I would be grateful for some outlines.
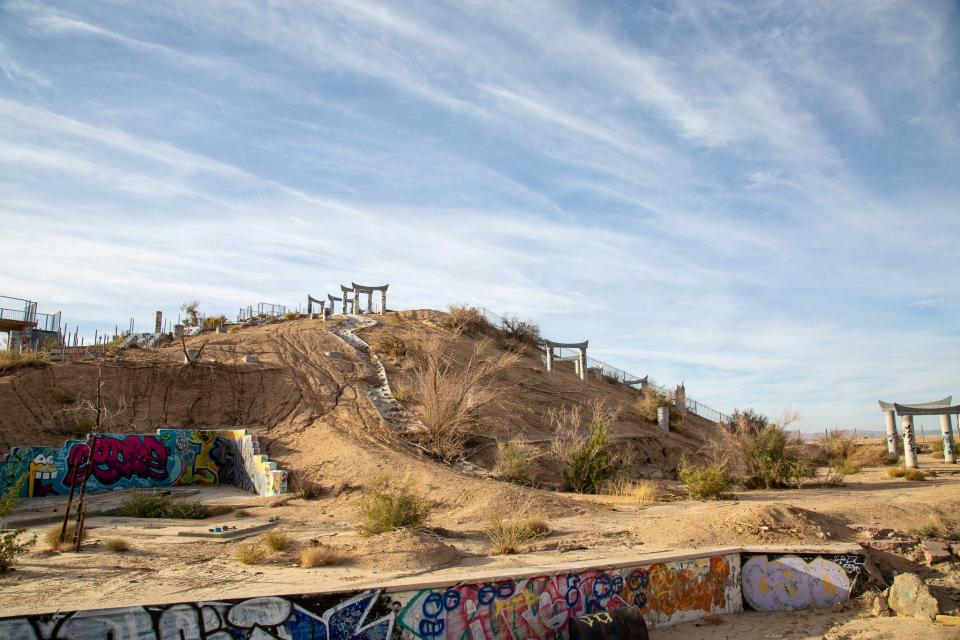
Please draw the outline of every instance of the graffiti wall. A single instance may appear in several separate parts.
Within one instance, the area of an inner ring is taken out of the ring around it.
[[[0,640],[78,640],[110,638],[114,640],[415,640],[524,640],[528,639],[555,640],[603,636],[602,630],[619,625],[633,630],[631,637],[644,638],[642,617],[650,627],[666,626],[711,615],[742,611],[744,598],[755,610],[776,611],[831,604],[850,597],[863,579],[864,557],[859,555],[805,555],[732,553],[691,559],[674,560],[615,569],[590,568],[533,577],[509,578],[408,591],[388,588],[340,594],[270,597],[146,606],[0,618]]]
[[[817,554],[799,555],[743,554],[742,589],[744,601],[754,610],[765,611],[798,610],[814,606],[825,606],[844,601],[859,591],[865,579],[865,557],[861,555],[821,555]]]
[[[648,625],[661,626],[700,618],[706,615],[739,611],[742,607],[739,589],[739,556],[735,554],[612,570],[591,570],[522,579],[463,585],[437,590],[429,589],[402,595],[403,605],[397,615],[397,625],[405,636],[424,640],[455,639],[493,640],[497,639],[566,638],[569,620],[591,614],[614,611],[625,606],[639,606]]]
[[[262,597],[238,600],[175,604],[160,606],[143,606],[64,613],[42,616],[0,619],[0,640],[77,640],[81,639],[144,640],[267,640],[274,639],[297,640],[386,640],[398,637],[394,629],[394,605],[377,591],[367,591],[356,594],[309,597]]]
[[[22,497],[39,497],[69,493],[71,485],[82,481],[88,457],[91,465],[87,485],[88,492],[110,491],[115,489],[227,484],[268,496],[284,493],[287,487],[287,474],[260,452],[258,438],[245,429],[223,430],[161,429],[154,435],[120,434],[98,434],[91,449],[91,439],[71,440],[59,447],[16,447],[0,461],[0,491],[5,491],[26,473],[27,479],[22,489]]]

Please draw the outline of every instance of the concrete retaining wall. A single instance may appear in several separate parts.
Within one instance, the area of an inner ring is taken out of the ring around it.
[[[349,639],[380,640],[518,640],[532,638],[566,639],[571,619],[596,620],[623,607],[638,606],[649,626],[666,626],[711,615],[743,611],[744,601],[766,611],[830,604],[845,600],[858,588],[864,559],[860,554],[756,552],[735,548],[713,551],[707,554],[665,557],[611,566],[579,567],[558,572],[469,579],[465,581],[386,585],[382,588],[350,592],[259,597],[236,600],[194,602],[0,618],[0,640],[104,639],[127,640],[205,639],[209,640],[252,639],[330,640]]]
[[[262,496],[273,496],[287,491],[287,474],[260,452],[257,436],[244,429],[220,430],[199,430],[160,428],[155,435],[121,434],[98,434],[92,455],[93,468],[86,487],[88,492],[101,492],[115,489],[226,484],[253,491]],[[69,493],[78,466],[87,456],[90,448],[87,440],[71,440],[59,447],[33,446],[17,447],[0,460],[0,492],[4,492],[26,474],[28,478],[22,489],[21,497],[39,497]]]

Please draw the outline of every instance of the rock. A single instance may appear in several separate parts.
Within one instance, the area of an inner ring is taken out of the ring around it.
[[[834,602],[830,607],[831,612],[838,613],[844,611],[844,604],[841,600],[840,602]]]
[[[874,539],[886,537],[893,533],[893,529],[882,527],[876,525],[858,524],[849,524],[848,528],[858,533],[862,537],[870,539]]]
[[[917,542],[912,539],[899,538],[897,539],[869,540],[862,543],[863,546],[865,546],[882,551],[896,551],[900,549],[912,546]]]
[[[951,556],[950,548],[945,543],[935,540],[922,540],[922,550],[927,563],[930,565],[950,560]]]
[[[872,615],[879,617],[888,617],[893,615],[886,598],[883,594],[879,594],[874,600],[871,610]]]
[[[960,626],[960,616],[946,615],[936,615],[936,622],[943,624],[956,626]]]
[[[915,573],[903,573],[896,576],[889,590],[888,601],[889,607],[900,616],[908,616],[934,621],[939,611],[939,604],[926,585]]]
[[[342,352],[336,351],[328,351],[323,353],[325,357],[336,358],[342,358],[343,356]]]
[[[243,362],[246,363],[258,363],[258,359],[256,356],[252,355],[247,355],[243,356]]]

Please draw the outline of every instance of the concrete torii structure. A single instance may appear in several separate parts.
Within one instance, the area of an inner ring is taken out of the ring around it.
[[[344,314],[351,313],[356,313],[356,297],[354,289],[343,286],[345,285],[340,285],[342,293],[342,305]],[[348,313],[348,307],[350,310]]]
[[[335,313],[335,309],[336,307],[335,302],[342,302],[342,298],[334,296],[331,294],[327,294],[327,297],[330,304],[331,313]],[[345,307],[343,310],[345,314]]]
[[[380,291],[381,295],[381,301],[380,316],[386,313],[386,297],[389,284],[378,286],[368,286],[362,285],[352,282],[354,297],[355,314],[359,306],[359,293],[367,293],[367,313],[372,313],[373,309],[372,304],[374,291]]]
[[[899,455],[897,431],[895,416],[897,404],[878,400],[881,409],[885,415],[886,434],[889,459],[897,461]],[[912,466],[906,460],[912,456],[914,468],[916,464],[916,448],[912,417],[901,415],[904,431],[903,435],[904,441],[904,455],[906,467]],[[922,403],[903,404],[898,406],[920,409],[949,407],[953,396],[948,396],[940,400]],[[908,437],[907,429],[908,423],[910,432]]]
[[[313,307],[315,305],[319,306],[319,312],[322,320],[326,318],[324,318],[325,300],[319,300],[314,298],[308,293],[307,297],[308,297],[307,313],[312,319],[314,314]]]
[[[577,343],[559,343],[544,339],[542,342],[546,352],[546,365],[548,373],[552,373],[554,368],[554,361],[561,361],[574,360],[577,373],[582,382],[586,380],[587,362],[587,350],[589,341],[585,341]],[[554,355],[554,349],[558,348],[563,348],[578,349],[580,353],[576,356],[561,358]]]
[[[902,418],[904,431],[905,466],[914,468],[918,466],[914,441],[913,446],[913,451],[908,453],[907,433],[909,429],[911,439],[914,439],[913,428],[913,415],[939,415],[940,419],[943,444],[944,462],[956,464],[956,452],[952,434],[951,415],[960,413],[960,405],[933,407],[924,407],[905,405],[894,403],[895,411]],[[912,465],[910,460],[912,456]]]

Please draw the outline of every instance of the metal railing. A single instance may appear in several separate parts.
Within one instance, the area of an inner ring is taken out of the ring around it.
[[[0,307],[0,319],[9,320],[28,324],[36,322],[36,315],[37,303],[25,299],[21,299],[7,296],[0,296],[0,305],[11,305],[8,307]]]
[[[264,316],[281,317],[287,312],[286,306],[277,304],[258,302],[255,309],[252,304],[240,309],[237,318],[238,323],[258,317]]]
[[[587,356],[587,369],[599,369],[603,376],[621,384],[632,383],[628,385],[635,389],[643,377],[639,376]],[[726,422],[730,420],[729,416],[708,406],[689,398],[685,398],[685,409],[690,412],[714,422]],[[505,323],[505,317],[484,307],[480,307],[479,312],[493,325],[503,327]],[[554,353],[561,358],[579,355],[579,351],[575,349],[563,348],[555,348]],[[663,395],[672,396],[672,392],[666,388],[648,380],[644,385],[654,389]],[[540,348],[544,348],[541,343]]]

